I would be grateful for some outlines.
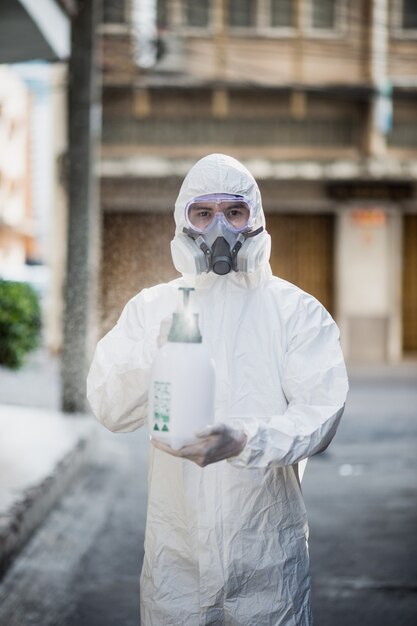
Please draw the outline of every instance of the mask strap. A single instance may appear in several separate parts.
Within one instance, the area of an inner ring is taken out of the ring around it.
[[[251,231],[247,233],[244,233],[244,235],[245,239],[253,237],[259,234],[264,230],[263,226],[260,227],[254,231]]]
[[[208,268],[212,267],[211,266],[211,250],[201,235],[192,231],[193,230],[183,227],[183,233],[187,235],[194,240],[199,247],[201,249],[205,256]]]
[[[231,251],[232,265],[233,269],[237,272],[237,255],[242,246],[246,239],[253,237],[259,234],[264,230],[262,226],[255,230],[256,231],[252,231],[245,233],[240,233]]]

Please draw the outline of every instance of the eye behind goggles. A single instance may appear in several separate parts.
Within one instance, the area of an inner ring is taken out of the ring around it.
[[[220,220],[229,228],[233,231],[237,233],[248,231],[252,227],[253,219],[253,211],[250,203],[244,196],[229,194],[213,194],[194,198],[185,206],[185,218],[188,228],[195,232],[203,234],[207,232]]]

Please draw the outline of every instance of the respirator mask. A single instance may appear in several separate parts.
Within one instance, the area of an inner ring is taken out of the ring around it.
[[[186,226],[181,234],[176,236],[170,244],[175,267],[181,273],[196,274],[212,271],[220,276],[233,271],[253,272],[262,264],[268,261],[270,252],[270,238],[262,226],[252,231],[254,216],[251,204],[244,196],[232,194],[210,194],[194,198],[185,206],[185,220]]]

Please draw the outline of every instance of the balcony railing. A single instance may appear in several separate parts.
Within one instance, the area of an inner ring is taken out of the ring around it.
[[[252,120],[244,119],[192,119],[188,118],[164,119],[150,118],[142,120],[136,120],[132,118],[117,118],[105,120],[103,131],[103,143],[109,144],[166,145],[164,146],[201,145],[266,146],[284,146],[351,147],[357,144],[358,122],[352,117],[341,119],[310,119],[299,121],[285,118]]]
[[[396,148],[412,149],[417,150],[417,121],[396,121],[391,132],[388,136],[388,143],[389,147]]]

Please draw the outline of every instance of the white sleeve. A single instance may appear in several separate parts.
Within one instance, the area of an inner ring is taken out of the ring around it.
[[[147,400],[150,371],[156,347],[155,343],[154,350],[150,349],[151,342],[146,338],[143,304],[143,291],[137,296],[129,301],[115,327],[100,340],[97,346],[87,379],[87,396],[94,414],[100,422],[110,430],[116,432],[127,432],[135,430],[145,423],[147,415]]]
[[[348,388],[348,379],[339,340],[339,331],[334,321],[324,308],[315,299],[311,298],[297,316],[283,364],[282,387],[288,402],[287,410],[282,414],[275,415],[264,421],[257,419],[246,418],[241,420],[234,420],[237,426],[243,427],[248,436],[247,444],[241,454],[228,461],[236,467],[261,468],[273,464],[284,466],[295,464],[325,449],[333,438],[343,412]]]

